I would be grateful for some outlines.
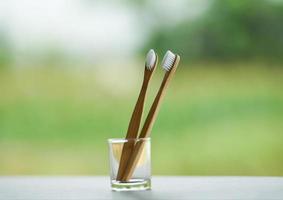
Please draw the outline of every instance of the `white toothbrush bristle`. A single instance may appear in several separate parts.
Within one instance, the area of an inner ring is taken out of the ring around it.
[[[156,55],[153,49],[150,49],[148,53],[147,53],[145,65],[148,70],[151,70],[153,68],[156,61]]]
[[[175,57],[175,54],[168,50],[165,55],[162,61],[162,67],[167,71],[169,71],[172,67],[174,63],[176,55]]]

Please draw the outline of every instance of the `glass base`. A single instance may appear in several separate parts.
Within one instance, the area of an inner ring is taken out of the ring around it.
[[[149,179],[130,179],[129,181],[125,182],[118,181],[114,180],[111,181],[111,186],[112,190],[117,191],[138,191],[147,190],[151,189],[151,180]]]

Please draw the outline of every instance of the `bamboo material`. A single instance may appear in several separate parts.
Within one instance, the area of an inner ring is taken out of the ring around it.
[[[149,137],[154,123],[156,119],[161,103],[161,102],[165,95],[165,92],[171,79],[175,72],[179,63],[180,59],[180,58],[177,54],[173,65],[173,66],[170,70],[165,73],[162,83],[151,107],[148,115],[146,119],[143,127],[139,136],[139,138],[144,138]],[[121,181],[126,181],[130,179],[138,162],[140,158],[140,156],[143,150],[144,144],[143,140],[138,140],[140,141],[137,141],[131,154],[127,165],[122,177]]]
[[[140,125],[140,123],[143,111],[145,98],[149,82],[155,69],[158,62],[158,58],[156,53],[156,59],[154,65],[152,69],[148,69],[145,65],[144,75],[144,79],[143,82],[138,99],[135,106],[128,128],[126,138],[126,142],[124,143],[122,152],[117,176],[116,180],[122,180],[122,175],[125,170],[128,161],[134,146],[135,142],[135,140],[137,137]]]

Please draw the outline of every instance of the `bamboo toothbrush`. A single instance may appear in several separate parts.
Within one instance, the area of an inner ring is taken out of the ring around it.
[[[149,137],[154,123],[156,119],[161,103],[162,99],[164,98],[165,92],[168,86],[170,81],[174,74],[178,66],[180,60],[180,56],[178,55],[173,54],[171,51],[167,51],[164,57],[162,62],[162,66],[166,71],[161,85],[153,103],[146,119],[143,127],[139,136],[139,138],[145,138]],[[139,140],[135,145],[131,155],[130,156],[127,166],[124,172],[121,180],[126,181],[130,179],[139,160],[142,152],[143,150],[144,144],[143,140]]]
[[[157,54],[151,49],[148,53],[146,57],[145,67],[144,72],[144,77],[142,85],[139,96],[134,109],[128,128],[126,138],[124,139],[128,140],[124,143],[120,160],[120,163],[118,171],[117,178],[116,178],[118,181],[122,179],[122,174],[125,169],[126,166],[134,146],[135,142],[136,141],[132,140],[137,138],[140,125],[140,123],[143,111],[144,103],[145,98],[149,82],[156,67],[158,60]]]

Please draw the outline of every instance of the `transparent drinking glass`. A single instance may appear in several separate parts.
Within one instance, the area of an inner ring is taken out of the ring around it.
[[[150,138],[142,138],[140,139],[108,139],[109,152],[110,170],[110,174],[111,186],[112,190],[117,191],[130,191],[147,190],[151,188],[151,147]],[[129,146],[129,144],[132,148],[131,156],[136,146],[140,155],[136,156],[136,160],[135,165],[130,165],[136,167],[132,167],[132,173],[128,176],[127,180],[117,180],[117,176],[119,168],[121,155],[122,155],[123,148],[125,145]]]

